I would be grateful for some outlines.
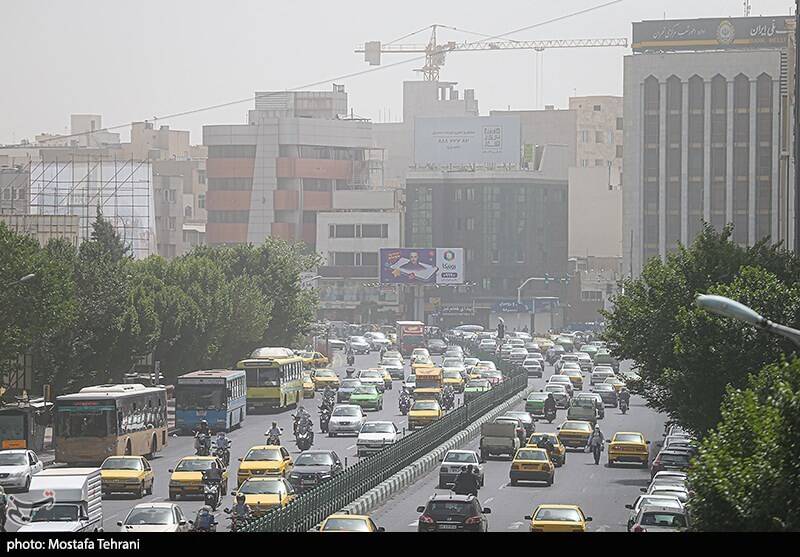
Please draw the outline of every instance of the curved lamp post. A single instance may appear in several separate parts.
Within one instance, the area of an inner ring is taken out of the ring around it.
[[[767,332],[780,335],[790,340],[800,347],[800,331],[771,321],[762,316],[751,308],[734,300],[721,296],[699,294],[696,298],[695,302],[698,307],[715,314],[747,323]]]
[[[9,288],[18,284],[26,283],[36,277],[36,273],[31,273],[21,277],[21,278],[6,285],[6,288]]]

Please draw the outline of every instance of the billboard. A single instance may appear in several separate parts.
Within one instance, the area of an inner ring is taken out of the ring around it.
[[[634,51],[653,50],[674,50],[731,49],[777,47],[786,47],[788,39],[787,24],[793,18],[785,17],[760,17],[714,18],[679,20],[656,20],[633,23],[633,42],[632,47]]]
[[[520,118],[516,116],[491,116],[489,117],[464,117],[416,118],[414,133],[414,160],[416,165],[444,165],[455,164],[459,165],[476,164],[482,165],[495,164],[520,164]]]
[[[462,248],[381,248],[379,253],[380,257],[380,283],[387,284],[432,285],[464,284],[464,254]]]

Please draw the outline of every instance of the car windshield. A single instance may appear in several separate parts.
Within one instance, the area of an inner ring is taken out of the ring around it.
[[[361,414],[360,408],[356,407],[338,407],[333,410],[332,416],[347,416],[351,417],[360,416]]]
[[[686,527],[686,520],[684,515],[679,513],[672,513],[660,511],[658,512],[644,512],[641,519],[640,524],[643,526],[657,526],[679,528]]]
[[[394,433],[395,429],[394,425],[390,423],[379,423],[373,422],[371,423],[367,423],[362,426],[360,433]]]
[[[614,390],[613,385],[609,384],[599,384],[595,386],[595,391],[609,391],[609,392]]]
[[[644,505],[655,505],[669,507],[682,508],[683,506],[681,502],[676,497],[664,495],[641,495],[638,499],[635,505],[634,504],[636,511]]]
[[[363,386],[356,387],[353,393],[355,395],[377,395],[378,392],[375,386],[371,385],[361,385]]]
[[[563,371],[564,374],[569,377],[582,377],[582,372],[578,369],[571,369],[565,368]]]
[[[562,427],[562,429],[582,431],[592,431],[592,426],[588,422],[574,421],[566,421]]]
[[[463,366],[463,364],[461,360],[457,358],[445,358],[442,363],[442,367],[459,367]]]
[[[569,378],[565,375],[554,375],[550,377],[549,382],[554,383],[565,383],[565,384],[570,382]]]
[[[331,466],[334,462],[333,457],[327,453],[312,453],[304,452],[298,456],[295,462],[295,466]]]
[[[690,458],[688,455],[680,454],[663,454],[663,452],[660,456],[660,462],[667,465],[688,466]]]
[[[366,339],[364,337],[354,336],[349,339],[351,343],[366,343]]]
[[[488,388],[490,384],[487,380],[473,380],[468,383],[467,387],[476,388]]]
[[[341,388],[353,388],[357,387],[361,385],[361,381],[357,379],[345,379],[342,383]]]
[[[537,461],[541,461],[543,462],[548,460],[547,453],[543,450],[529,450],[523,449],[518,451],[516,458],[518,460]]]
[[[336,373],[330,370],[318,370],[314,373],[316,377],[336,377]]]
[[[534,444],[538,445],[540,443],[545,439],[549,439],[557,445],[558,444],[557,437],[551,434],[535,434],[530,437],[529,442],[530,444]]]
[[[512,412],[508,412],[507,415],[510,416],[517,418],[524,422],[528,422],[532,421],[532,417],[531,419],[529,412],[519,411],[514,411]]]
[[[139,471],[143,469],[143,465],[141,460],[137,458],[109,458],[103,463],[101,468],[104,470],[130,470]]]
[[[324,531],[344,531],[369,532],[370,528],[367,522],[363,519],[349,518],[329,518],[322,529]]]
[[[286,491],[283,481],[279,479],[271,480],[246,480],[241,486],[238,493],[249,494],[281,494]]]
[[[565,393],[566,391],[565,387],[562,385],[550,384],[545,387],[545,391],[555,393]]]
[[[447,370],[443,371],[443,378],[454,379],[460,379],[461,375],[459,371],[457,370]]]
[[[173,514],[171,508],[133,508],[123,524],[128,525],[166,525],[173,524]]]
[[[382,363],[382,365],[386,366],[395,367],[403,367],[403,363],[398,359],[384,359]]]
[[[284,459],[279,449],[251,449],[243,460],[250,461],[280,461]]]
[[[382,373],[378,371],[362,371],[359,376],[359,377],[363,379],[366,378],[381,378],[382,380]]]
[[[416,379],[416,376],[414,375],[410,375],[406,377],[406,382],[409,383],[415,383]]]
[[[49,508],[42,507],[33,511],[31,518],[31,522],[74,522],[78,521],[80,514],[78,505],[66,504],[56,504]]]
[[[23,466],[28,463],[26,455],[22,453],[18,453],[6,454],[0,453],[0,466]]]
[[[551,508],[541,508],[534,517],[534,521],[548,521],[571,522],[580,522],[582,518],[579,512],[575,509]]]
[[[644,441],[641,435],[637,434],[633,434],[619,433],[621,434],[616,434],[614,438],[614,442],[644,443]]]
[[[448,463],[466,463],[477,464],[478,460],[475,453],[467,452],[454,452],[448,452],[443,461],[443,462]]]
[[[412,407],[412,410],[438,410],[439,408],[437,401],[427,400],[418,400],[420,401],[415,401]]]
[[[186,459],[181,461],[174,470],[180,472],[202,471],[211,469],[212,465],[212,460]]]
[[[477,365],[478,367],[495,370],[497,368],[496,367],[494,363],[489,361],[479,361]]]
[[[440,501],[431,501],[428,505],[427,514],[443,516],[450,516],[454,515],[459,516],[469,516],[473,514],[474,510],[474,504],[470,501],[442,500]]]
[[[485,370],[481,372],[481,376],[489,378],[497,378],[502,377],[502,375],[500,371],[496,370]]]
[[[547,399],[549,394],[545,393],[532,393],[528,396],[527,400],[532,401],[543,401]]]

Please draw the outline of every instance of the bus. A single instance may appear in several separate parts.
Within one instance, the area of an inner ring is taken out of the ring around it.
[[[414,348],[426,348],[424,331],[425,327],[425,323],[418,321],[396,321],[397,339],[399,350],[404,357],[409,357]]]
[[[167,445],[167,401],[166,390],[163,386],[147,387],[141,384],[107,384],[82,388],[78,393],[56,397],[53,440],[55,445],[55,460],[69,465],[100,464],[109,456],[121,455],[144,456],[150,457]]]
[[[247,410],[279,410],[289,407],[296,407],[303,397],[302,381],[303,359],[295,355],[291,348],[265,347],[254,350],[250,358],[239,361],[236,367],[246,372],[247,392]]]
[[[175,421],[177,429],[184,434],[195,431],[201,420],[206,420],[212,431],[229,431],[243,422],[246,416],[246,398],[247,394],[246,375],[245,370],[202,370],[188,373],[178,377],[175,385],[176,403]]]

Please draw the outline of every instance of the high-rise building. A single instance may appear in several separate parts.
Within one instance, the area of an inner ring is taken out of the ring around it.
[[[624,59],[624,108],[625,118],[623,255],[625,272],[637,275],[650,257],[664,257],[680,245],[692,243],[705,220],[718,229],[731,222],[735,225],[733,240],[742,245],[751,245],[767,236],[793,246],[795,212],[794,207],[793,168],[790,155],[793,151],[791,83],[787,81],[790,53],[787,46],[788,29],[793,22],[789,16],[645,21],[633,24],[633,52]]]
[[[317,213],[333,209],[337,193],[369,188],[376,174],[380,173],[381,160],[372,160],[372,123],[366,120],[347,117],[347,96],[342,86],[335,85],[331,92],[274,92],[256,93],[255,109],[249,111],[247,124],[203,126],[204,145],[208,147],[207,173],[209,186],[206,201],[208,213],[207,238],[209,244],[261,243],[268,235],[294,241],[304,241],[313,247],[317,238]]]

